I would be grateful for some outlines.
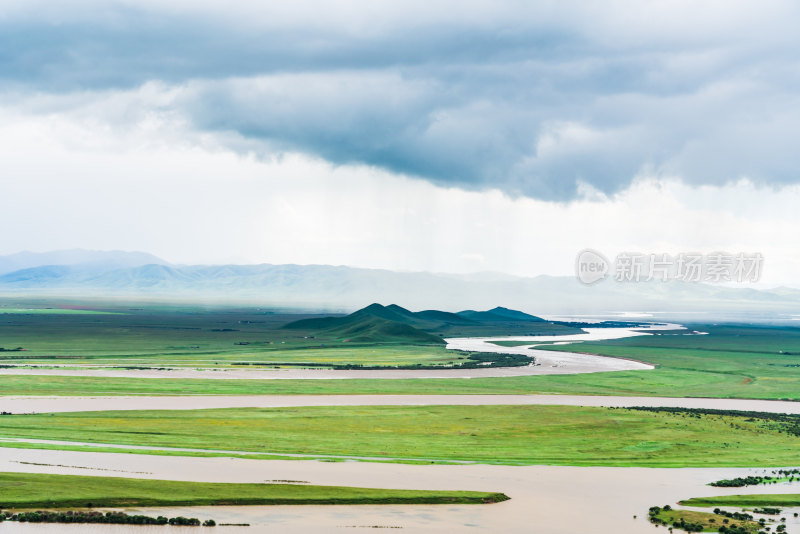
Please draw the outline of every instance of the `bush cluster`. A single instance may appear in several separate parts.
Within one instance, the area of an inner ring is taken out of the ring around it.
[[[142,515],[130,515],[122,512],[74,511],[40,511],[34,511],[14,513],[8,512],[0,512],[0,521],[8,520],[12,521],[34,523],[93,523],[116,524],[151,525],[201,526],[201,521],[196,518],[176,517],[170,518],[159,516],[155,518]],[[203,526],[215,526],[216,522],[210,519],[202,523]]]

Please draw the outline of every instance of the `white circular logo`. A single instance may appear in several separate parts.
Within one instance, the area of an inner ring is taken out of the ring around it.
[[[584,249],[578,253],[576,261],[576,275],[579,281],[584,284],[590,285],[602,280],[607,276],[609,269],[609,261],[600,253],[591,249]]]

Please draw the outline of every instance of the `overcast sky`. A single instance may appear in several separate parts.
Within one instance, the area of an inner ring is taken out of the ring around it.
[[[590,246],[612,256],[620,251],[667,252],[721,250],[764,253],[766,283],[798,285],[800,216],[800,3],[786,1],[474,2],[275,2],[4,0],[0,5],[0,183],[2,194],[0,253],[71,248],[143,250],[180,263],[319,263],[447,272],[499,271],[521,275],[571,274],[576,252]]]

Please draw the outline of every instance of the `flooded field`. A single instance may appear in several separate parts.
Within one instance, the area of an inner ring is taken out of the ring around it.
[[[359,531],[378,527],[402,529],[407,532],[442,533],[448,532],[569,533],[586,532],[609,534],[653,532],[654,527],[646,521],[647,509],[653,505],[673,504],[682,498],[743,493],[741,488],[714,488],[706,484],[713,480],[763,472],[763,469],[671,469],[469,465],[463,466],[333,463],[310,461],[265,461],[222,458],[197,458],[145,456],[105,453],[2,449],[0,453],[0,470],[51,473],[222,482],[263,482],[277,480],[298,480],[313,484],[392,488],[463,489],[505,492],[512,500],[492,505],[281,506],[141,508],[125,510],[129,512],[214,518],[217,522],[250,523],[251,527],[217,527],[216,532],[276,532],[303,533]],[[0,523],[0,533],[81,532],[112,534],[174,532],[178,527],[27,525]],[[749,493],[785,493],[800,490],[800,485],[779,484],[774,486],[747,488]],[[793,517],[789,521],[789,532],[800,532],[800,524]]]

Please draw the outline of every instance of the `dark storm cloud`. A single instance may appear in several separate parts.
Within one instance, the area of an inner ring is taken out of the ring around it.
[[[797,14],[789,4],[747,12],[747,4],[720,3],[699,13],[690,2],[666,10],[657,3],[608,3],[606,8],[588,13],[575,7],[510,3],[497,7],[451,4],[442,9],[399,8],[373,25],[368,15],[356,23],[335,4],[287,18],[285,13],[246,11],[221,14],[202,9],[149,9],[111,4],[92,10],[92,1],[72,10],[16,9],[0,17],[0,81],[8,91],[52,93],[130,89],[155,80],[183,88],[170,106],[199,130],[235,133],[266,151],[304,151],[338,164],[357,162],[464,188],[496,187],[510,193],[559,200],[573,199],[581,182],[611,194],[624,188],[642,171],[677,175],[692,183],[719,183],[744,177],[771,183],[797,182],[800,159],[792,141],[800,132]]]

